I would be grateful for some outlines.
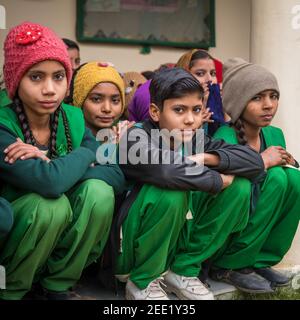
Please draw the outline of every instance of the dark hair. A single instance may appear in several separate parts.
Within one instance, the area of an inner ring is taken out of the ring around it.
[[[152,80],[149,88],[151,99],[150,101],[158,106],[163,111],[163,105],[165,100],[169,99],[180,98],[193,93],[198,93],[200,98],[203,98],[204,94],[204,90],[198,81],[195,77],[185,70],[180,68],[174,68],[170,69],[167,69],[160,72],[157,72]]]
[[[72,78],[70,84],[69,90],[69,94],[64,100],[65,103],[73,105],[73,101],[74,87],[74,82],[77,74],[82,67],[88,63],[84,63],[78,67],[73,73]]]
[[[246,145],[248,142],[246,137],[245,130],[243,122],[241,118],[238,118],[235,123],[231,123],[231,125],[234,129],[235,130],[237,135],[238,143],[242,145]]]
[[[63,122],[64,127],[67,141],[67,149],[68,153],[72,151],[72,143],[68,121],[64,109],[59,106],[54,113],[51,125],[51,130],[49,148],[49,158],[54,158],[58,156],[56,149],[56,140],[58,124],[59,116],[60,112],[62,114]],[[24,136],[26,144],[37,145],[36,141],[34,137],[30,128],[28,120],[21,101],[17,96],[13,102],[14,106],[14,110],[16,114],[20,124],[22,132]]]
[[[205,59],[209,59],[214,60],[212,56],[207,52],[203,50],[198,50],[192,54],[191,59],[189,65],[189,69],[191,69],[193,67],[196,60]]]
[[[63,41],[67,47],[67,49],[78,49],[76,50],[80,51],[80,49],[78,45],[75,41],[65,38],[62,38]]]
[[[154,76],[155,72],[153,71],[144,71],[140,73],[148,80],[152,79]]]

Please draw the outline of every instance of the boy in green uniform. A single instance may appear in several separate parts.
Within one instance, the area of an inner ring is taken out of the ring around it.
[[[198,152],[197,135],[203,121],[203,98],[204,92],[200,84],[193,76],[183,69],[175,68],[158,73],[152,80],[150,88],[151,104],[149,112],[151,119],[128,130],[127,134],[121,138],[119,148],[119,163],[127,179],[139,185],[139,191],[130,203],[125,203],[129,208],[128,213],[121,227],[121,240],[120,253],[117,258],[117,277],[127,275],[126,294],[127,299],[169,299],[161,286],[162,281],[166,286],[167,291],[172,291],[181,299],[193,299],[198,300],[213,299],[213,295],[198,278],[202,262],[215,253],[224,243],[230,234],[241,231],[247,223],[250,197],[250,181],[239,177],[250,178],[263,173],[263,162],[261,156],[249,147],[229,145],[222,141],[215,141],[204,135],[204,150]],[[170,148],[164,149],[161,142],[151,138],[153,131],[159,134],[174,131],[173,139],[170,143]],[[193,151],[189,154],[184,154],[181,142],[191,144]],[[137,192],[135,187],[132,192]]]

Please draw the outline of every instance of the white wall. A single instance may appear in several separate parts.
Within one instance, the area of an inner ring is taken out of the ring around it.
[[[240,56],[249,59],[250,17],[250,0],[216,0],[216,47],[211,50],[212,55],[220,59],[226,59],[233,56]],[[46,25],[52,28],[62,37],[75,39],[76,9],[76,0],[0,0],[0,4],[6,8],[7,16],[7,29],[25,20],[36,22]],[[185,50],[166,48],[152,48],[151,54],[145,55],[139,54],[141,47],[137,46],[110,45],[94,44],[86,44],[80,43],[81,53],[83,61],[98,59],[113,62],[120,71],[139,71],[156,69],[161,64],[167,62],[176,62]],[[2,51],[3,42],[8,30],[0,30],[0,63],[3,64]]]

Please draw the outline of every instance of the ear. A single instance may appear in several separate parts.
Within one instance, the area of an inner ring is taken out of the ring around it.
[[[158,106],[152,103],[151,102],[149,109],[149,114],[153,121],[158,122],[159,122],[160,118],[161,111],[160,110]]]

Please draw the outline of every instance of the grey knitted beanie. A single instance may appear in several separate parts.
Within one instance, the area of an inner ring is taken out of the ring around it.
[[[225,62],[223,66],[223,109],[231,118],[233,123],[238,119],[250,100],[259,93],[266,90],[274,90],[280,93],[277,81],[274,75],[269,71],[263,67],[258,65],[247,62],[241,58],[232,58]]]

